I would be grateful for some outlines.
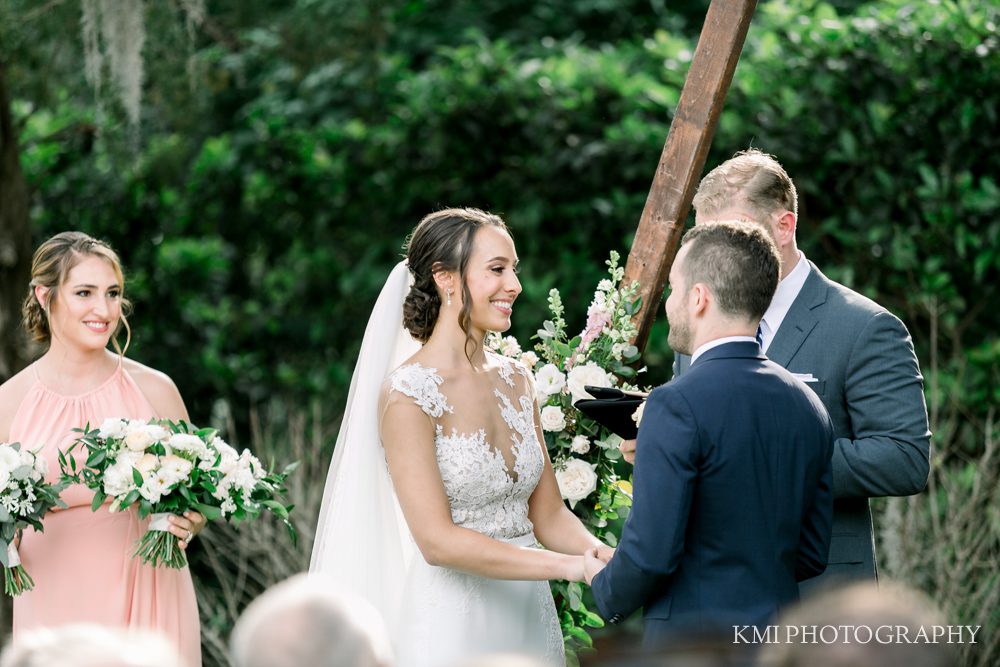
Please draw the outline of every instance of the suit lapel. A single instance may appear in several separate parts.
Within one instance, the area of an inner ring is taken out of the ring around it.
[[[814,264],[810,263],[810,273],[775,335],[766,353],[767,357],[785,368],[819,321],[819,312],[816,310],[826,302],[828,288],[825,278]]]

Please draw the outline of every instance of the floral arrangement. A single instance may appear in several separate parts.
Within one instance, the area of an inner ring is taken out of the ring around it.
[[[5,593],[14,596],[33,589],[35,583],[21,564],[16,545],[16,539],[23,529],[29,526],[40,533],[43,529],[41,518],[54,507],[66,508],[65,504],[59,499],[60,486],[45,482],[44,477],[47,472],[47,461],[36,452],[21,448],[19,443],[5,444],[0,444],[0,537],[5,545],[0,550],[0,562],[4,566]]]
[[[148,530],[140,540],[135,553],[145,563],[181,569],[188,563],[175,537],[168,529],[167,516],[193,510],[202,514],[210,521],[224,518],[237,525],[245,520],[255,518],[266,508],[285,523],[293,542],[297,536],[288,518],[292,507],[284,505],[276,499],[285,493],[284,481],[297,464],[293,463],[279,473],[266,469],[247,449],[238,452],[218,436],[216,429],[194,427],[183,421],[158,420],[144,421],[109,418],[97,430],[74,429],[82,434],[65,453],[60,453],[59,461],[65,483],[81,483],[95,492],[92,508],[95,512],[109,499],[111,512],[124,511],[137,504],[140,519],[152,515]],[[86,449],[86,462],[81,469],[72,451],[78,448]]]
[[[612,250],[607,262],[609,277],[600,281],[588,310],[585,329],[572,339],[568,338],[564,306],[558,289],[550,290],[548,300],[553,319],[544,322],[534,338],[538,340],[533,351],[524,352],[515,338],[494,333],[487,338],[488,347],[499,353],[519,360],[533,371],[543,433],[562,496],[593,533],[612,546],[616,546],[621,525],[631,505],[630,467],[622,465],[621,439],[575,408],[573,402],[590,397],[584,387],[588,385],[634,390],[638,371],[631,366],[640,359],[639,351],[631,342],[638,332],[631,318],[639,311],[638,283],[622,286],[624,268],[618,265],[620,255]],[[592,646],[584,628],[603,626],[601,618],[587,609],[584,600],[584,587],[577,583],[553,582],[553,590],[560,603],[563,629],[569,645]]]

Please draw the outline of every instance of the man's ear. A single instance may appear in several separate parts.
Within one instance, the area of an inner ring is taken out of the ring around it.
[[[49,293],[49,288],[42,286],[34,286],[34,294],[35,298],[44,311],[46,309]]]
[[[787,246],[790,242],[794,240],[797,223],[795,214],[786,210],[779,214],[775,222],[775,239],[777,240],[779,247]]]
[[[689,314],[693,317],[700,317],[706,315],[712,296],[705,283],[696,283],[690,291],[688,300]]]

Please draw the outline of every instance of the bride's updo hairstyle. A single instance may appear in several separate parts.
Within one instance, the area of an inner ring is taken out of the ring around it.
[[[22,306],[23,324],[25,329],[36,342],[47,344],[51,342],[52,334],[50,323],[51,309],[58,299],[58,290],[64,283],[71,269],[86,257],[98,257],[108,262],[116,275],[121,293],[121,314],[118,326],[112,338],[113,347],[120,356],[129,345],[131,332],[126,316],[131,307],[130,302],[124,298],[124,281],[122,267],[117,254],[109,245],[81,232],[71,231],[59,233],[43,243],[34,253],[28,292]],[[36,287],[46,287],[48,296],[44,308],[35,297],[34,291]],[[126,332],[126,340],[124,349],[118,345],[117,335],[123,327]]]
[[[471,295],[466,284],[466,271],[476,232],[484,226],[493,226],[510,233],[505,223],[499,216],[473,208],[451,208],[431,213],[422,219],[413,232],[406,246],[408,267],[414,278],[414,282],[404,302],[403,311],[403,325],[415,339],[425,343],[433,331],[439,316],[441,301],[433,276],[437,271],[458,271],[463,297],[461,311],[458,316],[459,324],[475,348],[479,343],[470,339]]]

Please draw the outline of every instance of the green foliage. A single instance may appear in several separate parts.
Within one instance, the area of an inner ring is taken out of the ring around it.
[[[614,2],[413,2],[376,5],[335,0],[210,4],[212,26],[191,47],[167,3],[151,3],[148,78],[141,144],[131,145],[112,107],[96,112],[80,68],[79,48],[65,38],[79,29],[73,3],[51,3],[47,12],[34,12],[36,4],[15,0],[0,7],[0,41],[21,126],[22,163],[34,189],[32,217],[37,239],[73,227],[107,238],[121,251],[130,274],[129,295],[135,302],[133,356],[172,375],[198,423],[210,423],[271,401],[322,401],[333,419],[344,399],[367,313],[410,228],[427,212],[444,205],[473,205],[499,212],[510,222],[522,262],[524,290],[512,334],[525,341],[545,318],[548,289],[560,287],[567,330],[578,331],[608,248],[629,248],[687,70],[706,3]],[[939,466],[960,465],[983,452],[988,409],[1000,400],[1000,310],[996,309],[1000,223],[1000,87],[1000,7],[970,0],[884,0],[880,2],[772,0],[758,7],[708,161],[708,168],[750,144],[777,155],[796,181],[800,198],[799,244],[826,273],[886,305],[907,323],[925,371]],[[644,353],[652,385],[668,379],[671,358],[661,318]]]

